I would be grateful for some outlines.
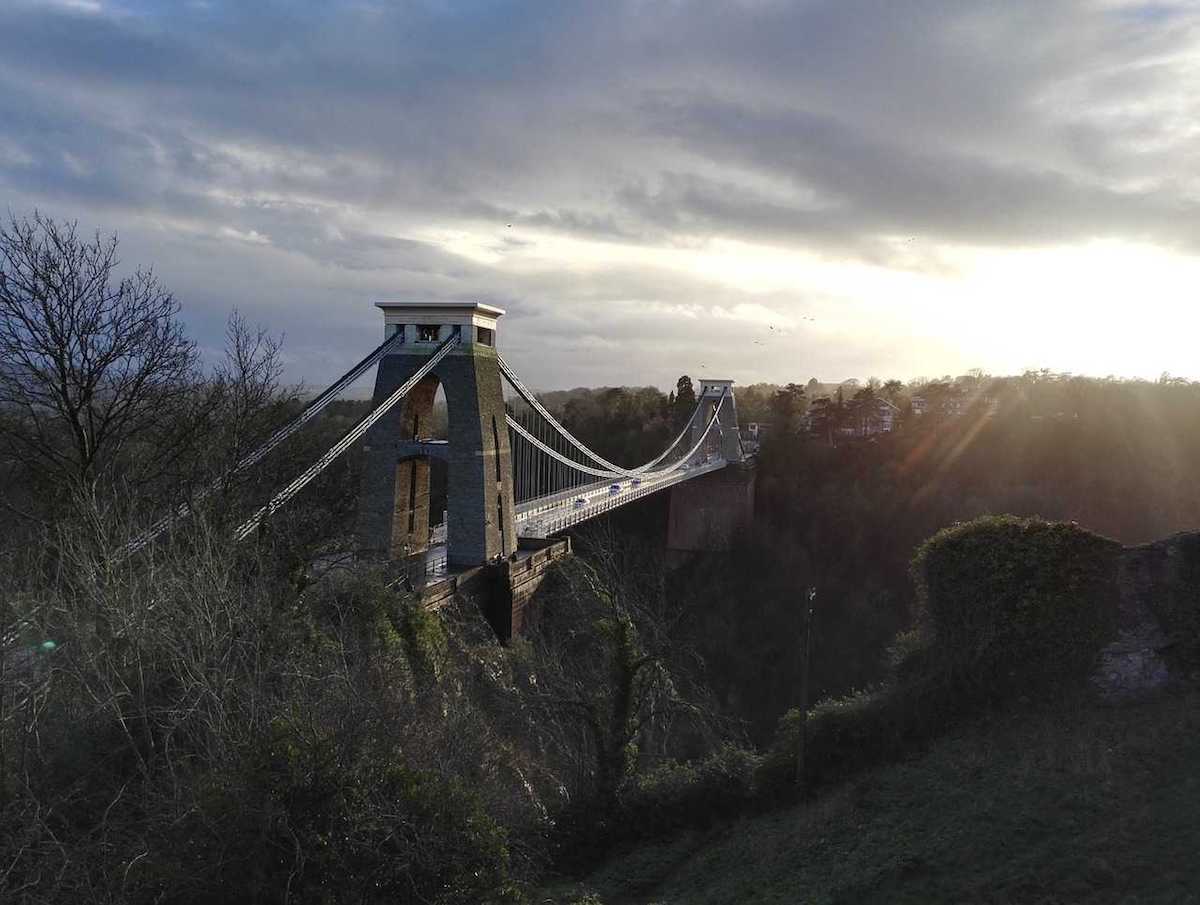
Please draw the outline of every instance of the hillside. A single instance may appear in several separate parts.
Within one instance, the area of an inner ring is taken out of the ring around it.
[[[715,905],[719,903],[1077,903],[1200,903],[1200,775],[1200,693],[1193,689],[1176,689],[1149,701],[1117,707],[1066,699],[1040,707],[1024,705],[950,734],[919,758],[869,772],[853,783],[829,791],[810,804],[733,822],[705,834],[691,833],[665,843],[644,846],[613,859],[577,888],[557,890],[549,901],[611,905]]]

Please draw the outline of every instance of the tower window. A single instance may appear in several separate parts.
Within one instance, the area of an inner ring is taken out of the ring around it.
[[[438,341],[440,330],[439,325],[417,325],[417,342],[434,342]]]
[[[490,346],[494,346],[494,330],[483,327],[476,327],[477,337],[477,342],[482,345]]]

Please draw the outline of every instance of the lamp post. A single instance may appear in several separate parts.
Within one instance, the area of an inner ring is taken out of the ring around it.
[[[811,630],[817,592],[816,587],[808,587],[806,594],[806,603],[804,615],[803,638],[802,650],[803,658],[801,677],[800,702],[801,715],[800,720],[800,735],[796,760],[796,788],[803,790],[805,773],[805,753],[807,738],[807,713],[809,706],[809,680],[811,653]]]

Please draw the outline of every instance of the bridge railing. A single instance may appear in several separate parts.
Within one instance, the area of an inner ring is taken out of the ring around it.
[[[582,506],[564,508],[561,503],[547,510],[539,509],[519,514],[517,520],[518,534],[523,536],[544,537],[567,529],[575,525],[680,483],[723,468],[728,464],[724,459],[713,459],[708,462],[684,468],[656,480],[646,481],[611,494],[593,496]],[[587,488],[582,488],[573,495],[579,497],[580,491],[594,494],[605,486],[605,482],[600,482]]]
[[[448,574],[448,557],[447,550],[443,545],[438,552],[432,552],[426,556],[424,563],[424,575],[426,579],[437,578],[442,577]]]

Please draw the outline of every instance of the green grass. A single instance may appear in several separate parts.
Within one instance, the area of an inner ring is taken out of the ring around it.
[[[950,734],[917,759],[870,772],[804,806],[737,821],[706,834],[689,834],[619,856],[581,883],[534,898],[539,902],[584,902],[608,905],[714,905],[718,903],[1036,903],[1042,905],[1073,903],[1200,903],[1200,691],[1177,691],[1136,706],[1104,707],[1075,699],[1040,708],[1018,707]]]

